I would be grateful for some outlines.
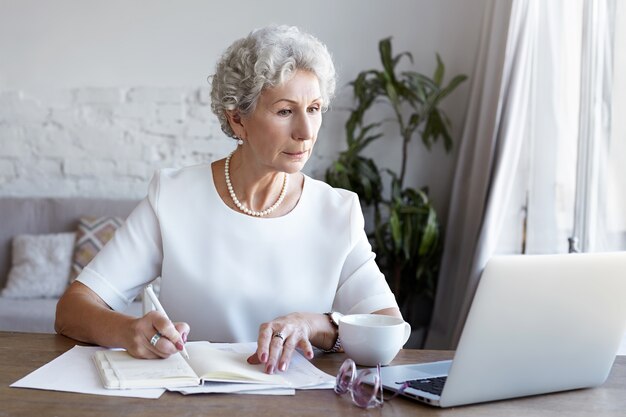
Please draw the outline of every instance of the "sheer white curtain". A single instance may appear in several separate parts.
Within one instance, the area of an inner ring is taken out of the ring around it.
[[[626,77],[626,17],[626,4],[612,0],[563,0],[539,3],[539,39],[535,59],[530,137],[524,145],[513,196],[507,215],[508,221],[500,237],[497,251],[507,253],[565,253],[572,249],[584,251],[626,250],[626,131],[626,93],[625,89]],[[570,237],[576,244],[571,247]]]
[[[492,2],[486,14],[483,33],[470,94],[470,101],[455,175],[442,264],[431,324],[426,342],[426,348],[455,348],[481,272],[487,260],[494,252],[513,184],[522,144],[528,128],[528,109],[537,19],[535,3],[529,0],[499,1]]]
[[[513,0],[493,2],[485,20],[483,39],[477,61],[454,183],[443,258],[432,321],[426,343],[426,348],[455,348],[482,269],[493,253],[566,253],[570,248],[570,238],[577,238],[581,250],[626,250],[626,92],[622,91],[626,83],[626,36],[615,36],[615,32],[624,34],[626,2],[612,0]]]
[[[582,23],[582,37],[580,115],[578,149],[578,167],[576,179],[576,197],[574,215],[573,236],[577,241],[580,250],[585,252],[606,250],[609,243],[607,240],[606,205],[608,195],[606,186],[609,175],[607,167],[611,142],[611,104],[613,81],[613,49],[615,14],[615,0],[588,0],[584,3]]]
[[[607,149],[608,159],[606,167],[607,175],[605,199],[599,206],[606,208],[601,217],[605,219],[604,229],[599,235],[604,236],[602,246],[608,250],[626,250],[626,113],[626,1],[618,1],[615,6],[613,54],[613,78],[611,100],[611,124]]]
[[[579,132],[582,22],[583,0],[538,2],[537,42],[534,55],[531,110],[528,115],[530,133],[524,142],[510,205],[507,209],[507,220],[500,236],[496,252],[501,253],[567,253],[574,222],[574,204],[576,192],[577,147]]]

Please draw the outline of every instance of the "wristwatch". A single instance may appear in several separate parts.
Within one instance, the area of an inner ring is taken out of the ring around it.
[[[334,353],[342,351],[341,340],[339,336],[339,321],[343,314],[336,312],[328,312],[324,313],[329,319],[334,328],[337,329],[337,337],[333,345],[329,350],[322,350],[327,353]]]

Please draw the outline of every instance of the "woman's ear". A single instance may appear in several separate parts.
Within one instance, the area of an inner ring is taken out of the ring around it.
[[[230,126],[233,131],[238,138],[245,139],[245,129],[243,124],[241,115],[238,110],[227,110],[226,115]]]

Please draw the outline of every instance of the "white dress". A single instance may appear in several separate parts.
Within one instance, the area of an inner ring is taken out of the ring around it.
[[[301,199],[290,213],[278,218],[254,218],[233,210],[224,203],[216,190],[210,164],[205,164],[181,169],[165,169],[157,172],[152,180],[147,197],[138,205],[112,239],[79,276],[78,280],[93,290],[114,310],[121,310],[133,300],[147,283],[161,275],[160,301],[173,321],[185,321],[191,325],[190,339],[229,342],[257,341],[259,324],[292,312],[322,312],[363,313],[397,306],[395,299],[376,263],[364,230],[364,221],[357,195],[305,176]]]

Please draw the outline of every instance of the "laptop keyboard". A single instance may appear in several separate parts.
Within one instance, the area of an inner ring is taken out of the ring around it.
[[[439,377],[406,381],[409,387],[416,389],[436,395],[441,395],[446,379],[447,377],[443,376]]]

